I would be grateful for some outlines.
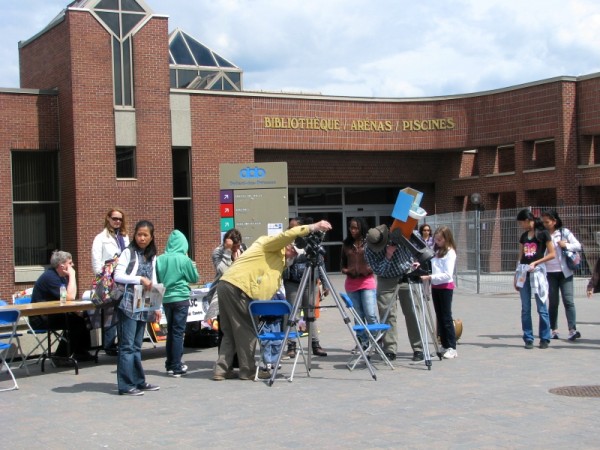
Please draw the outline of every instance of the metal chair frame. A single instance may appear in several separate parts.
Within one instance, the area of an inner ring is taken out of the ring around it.
[[[268,316],[281,318],[283,326],[283,319],[292,313],[291,305],[285,300],[266,300],[264,301],[251,301],[248,306],[255,334],[259,341],[282,341],[282,346],[286,339],[286,331],[272,332],[262,332],[264,322],[260,320],[260,316]],[[296,347],[299,351],[295,355],[291,374],[287,381],[292,382],[299,357],[302,356],[307,374],[310,378],[310,372],[307,360],[300,339],[302,335],[294,326],[294,330],[289,332],[287,339],[296,341]],[[259,365],[257,362],[254,381],[258,380]],[[260,363],[260,354],[257,359]]]
[[[353,306],[353,303],[349,296],[345,293],[339,293],[346,307],[350,312],[356,324],[352,328],[357,335],[360,333],[364,333],[368,340],[368,346],[363,350],[367,358],[375,351],[388,366],[393,370],[394,366],[393,365],[383,351],[378,341],[382,338],[383,334],[388,331],[391,327],[390,325],[384,323],[366,324],[358,314]],[[355,355],[353,355],[346,365],[350,371],[354,370],[360,360],[363,359],[363,355],[359,352]]]

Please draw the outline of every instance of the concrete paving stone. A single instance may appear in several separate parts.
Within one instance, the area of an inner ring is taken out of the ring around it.
[[[373,448],[508,449],[597,448],[597,424],[600,418],[600,399],[559,396],[548,391],[559,386],[600,385],[600,295],[592,299],[576,298],[578,327],[583,337],[577,341],[553,340],[547,350],[523,348],[520,325],[520,301],[516,292],[491,295],[478,295],[458,288],[453,303],[454,317],[463,319],[464,329],[455,360],[432,359],[431,371],[423,363],[413,364],[403,321],[400,315],[398,358],[392,371],[374,356],[376,382],[361,363],[352,373],[344,367],[355,344],[336,308],[323,310],[319,322],[321,344],[331,356],[313,359],[310,378],[299,363],[293,383],[279,377],[271,388],[266,383],[235,380],[211,381],[212,367],[217,355],[217,349],[186,349],[184,358],[190,369],[187,377],[171,378],[164,372],[164,347],[144,345],[143,362],[148,382],[160,385],[162,389],[134,399],[117,395],[115,358],[100,354],[100,363],[83,363],[77,376],[72,369],[47,367],[47,373],[41,373],[39,365],[30,365],[30,377],[22,369],[15,371],[21,389],[0,394],[0,417],[5,425],[2,447],[19,449],[40,446],[47,448],[188,448],[209,447],[222,448]],[[567,337],[566,322],[562,305],[558,316],[562,336]],[[343,277],[330,276],[336,289],[341,290]],[[284,360],[281,374],[289,375],[292,363]],[[0,383],[7,383],[7,373],[1,373]],[[325,298],[324,305],[334,304]]]

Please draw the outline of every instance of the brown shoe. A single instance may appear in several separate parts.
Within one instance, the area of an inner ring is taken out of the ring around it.
[[[318,356],[325,357],[327,356],[327,352],[326,352],[319,346],[313,346],[312,349],[313,355]]]
[[[212,378],[215,381],[220,381],[239,378],[237,373],[232,371],[228,371],[223,374],[214,374]]]

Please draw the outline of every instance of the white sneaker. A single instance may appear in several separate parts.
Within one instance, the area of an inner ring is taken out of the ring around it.
[[[457,357],[458,355],[456,350],[452,348],[450,348],[446,350],[447,351],[443,354],[443,358],[448,359],[453,359]]]

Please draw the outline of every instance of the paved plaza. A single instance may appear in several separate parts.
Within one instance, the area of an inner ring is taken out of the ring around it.
[[[116,395],[115,359],[102,354],[99,364],[83,363],[78,376],[71,369],[50,367],[42,374],[39,365],[30,365],[30,376],[16,369],[20,390],[0,393],[0,413],[5,431],[2,448],[99,448],[355,448],[507,448],[598,448],[599,398],[556,395],[549,390],[567,386],[600,386],[600,298],[577,297],[578,328],[583,337],[575,343],[554,339],[547,350],[524,350],[520,328],[520,302],[516,291],[491,295],[478,295],[458,289],[453,300],[454,317],[463,319],[464,333],[458,344],[458,359],[441,361],[435,357],[430,371],[423,363],[413,363],[403,323],[400,329],[400,349],[393,371],[373,357],[378,381],[374,381],[362,364],[352,373],[344,367],[354,344],[337,308],[324,310],[319,321],[321,343],[330,356],[312,359],[311,377],[299,366],[292,384],[280,377],[271,388],[266,383],[235,380],[217,382],[210,380],[217,349],[187,349],[184,358],[190,370],[186,378],[169,378],[164,372],[164,348],[144,344],[143,357],[148,382],[161,385],[161,390],[137,398]],[[568,335],[562,305],[559,322],[563,337]],[[334,286],[342,291],[343,277],[331,276]],[[290,362],[284,362],[281,374],[290,374]],[[330,298],[323,305],[334,305]]]

